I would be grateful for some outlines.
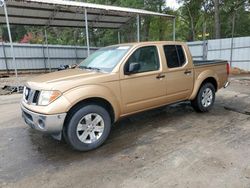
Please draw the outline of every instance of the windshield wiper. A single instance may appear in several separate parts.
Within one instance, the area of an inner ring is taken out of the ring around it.
[[[85,69],[93,70],[100,71],[100,69],[96,67],[84,66],[80,66],[80,68]]]

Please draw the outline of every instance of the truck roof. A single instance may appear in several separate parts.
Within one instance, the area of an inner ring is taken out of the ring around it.
[[[184,45],[185,43],[186,42],[174,41],[149,41],[145,42],[136,42],[126,43],[116,44],[119,45],[123,45],[121,46],[126,45],[131,45],[136,46],[141,45],[139,46],[143,45],[141,46],[146,45],[144,46],[148,45],[163,44],[167,44],[180,45]]]

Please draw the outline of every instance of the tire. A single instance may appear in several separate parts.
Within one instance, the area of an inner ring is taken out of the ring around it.
[[[195,111],[196,110],[198,112],[208,112],[213,106],[215,99],[215,88],[213,84],[208,82],[208,83],[203,84],[199,90],[199,91],[195,99],[191,101],[191,104]]]
[[[102,145],[108,137],[111,129],[111,120],[110,115],[105,108],[94,104],[91,104],[84,106],[75,110],[71,111],[64,127],[63,136],[66,142],[74,149],[80,151],[87,151],[92,150]]]

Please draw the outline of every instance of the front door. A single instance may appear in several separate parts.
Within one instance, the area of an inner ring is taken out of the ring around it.
[[[162,67],[159,59],[158,48],[155,46],[148,46],[144,47],[141,47],[135,50],[129,58],[123,67],[124,77],[120,80],[123,105],[123,110],[124,108],[123,114],[127,114],[138,111],[142,110],[163,104],[166,96],[166,75],[162,73]],[[138,63],[140,66],[139,70],[135,73],[127,74],[129,70],[128,70],[131,63]]]

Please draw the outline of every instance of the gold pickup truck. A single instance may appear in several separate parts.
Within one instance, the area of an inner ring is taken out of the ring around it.
[[[42,132],[49,133],[56,139],[63,139],[76,150],[85,151],[94,149],[103,144],[108,137],[112,124],[121,118],[132,114],[165,105],[188,100],[197,112],[208,112],[214,104],[215,94],[217,90],[228,85],[229,64],[225,61],[193,61],[189,50],[186,44],[179,42],[162,41],[160,42],[147,42],[122,44],[110,46],[97,50],[81,63],[76,68],[47,74],[40,76],[28,81],[25,85],[21,106],[23,119],[29,126]]]

